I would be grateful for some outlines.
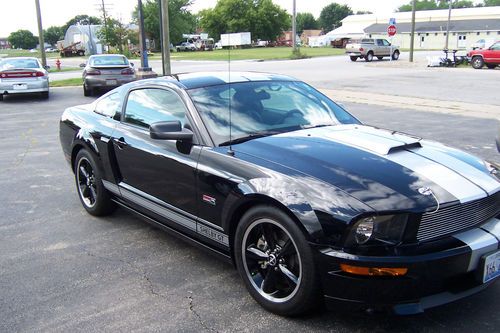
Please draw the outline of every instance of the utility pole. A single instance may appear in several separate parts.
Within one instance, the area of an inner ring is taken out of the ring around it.
[[[450,25],[451,16],[452,6],[452,0],[448,0],[449,4],[449,9],[447,25],[446,39],[445,44],[445,49],[448,49],[449,45],[449,41]]]
[[[39,38],[40,49],[41,55],[42,64],[44,67],[47,66],[46,53],[45,54],[43,31],[41,13],[39,0],[35,0],[36,9],[37,15],[38,26]]]
[[[413,0],[412,3],[412,17],[410,41],[410,50],[409,61],[412,62],[413,62],[414,58],[413,59],[414,53],[414,44],[415,26],[415,22],[416,4],[416,0]]]
[[[297,52],[296,29],[296,0],[293,0],[293,6],[292,25],[292,39],[293,49],[293,53],[295,53]]]
[[[101,0],[101,7],[103,15],[105,37],[106,41],[105,39],[106,44],[107,44],[108,40],[109,33],[108,28],[108,21],[105,4],[105,0]],[[109,45],[107,45],[106,46],[108,54],[109,52]]]
[[[169,23],[168,0],[160,0],[161,12],[162,21],[161,19],[162,44],[162,57],[163,71],[163,75],[171,75],[170,50],[169,25]]]
[[[144,25],[144,18],[143,13],[142,0],[138,0],[139,32],[139,40],[141,60],[141,68],[138,69],[137,73],[137,77],[141,79],[155,77],[158,75],[153,72],[151,68],[149,67],[147,51],[145,30]]]

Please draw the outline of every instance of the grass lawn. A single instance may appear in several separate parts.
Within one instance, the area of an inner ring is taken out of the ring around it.
[[[269,47],[267,48],[235,49],[231,51],[231,60],[267,60],[288,59],[292,58],[292,47]],[[226,61],[228,58],[228,50],[215,50],[213,51],[183,52],[171,52],[171,60],[213,60]],[[344,55],[346,51],[343,49],[327,48],[300,48],[301,53],[307,57],[333,56]],[[153,59],[161,59],[161,54],[158,53],[151,57]]]
[[[50,87],[58,87],[77,86],[81,86],[82,84],[82,79],[80,78],[70,78],[72,79],[68,79],[53,81],[50,82]]]
[[[62,66],[61,70],[57,70],[57,67],[53,66],[47,71],[50,73],[66,72],[73,71],[79,71],[83,70],[79,67],[66,67]]]
[[[28,50],[7,49],[3,49],[1,50],[0,51],[0,58],[5,57],[32,57],[41,58],[41,53],[38,51],[33,53]],[[46,57],[49,58],[60,58],[60,56],[58,52],[54,52],[52,53],[46,53]]]

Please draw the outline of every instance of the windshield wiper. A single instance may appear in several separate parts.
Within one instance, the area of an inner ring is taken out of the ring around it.
[[[275,131],[260,131],[262,132],[257,132],[249,134],[245,136],[236,138],[229,141],[224,142],[218,145],[221,146],[226,146],[232,144],[237,144],[241,143],[255,139],[273,135],[282,133],[283,132]]]
[[[302,124],[301,129],[307,129],[316,128],[332,126],[336,126],[338,124],[320,124],[314,125],[310,124],[308,125],[303,125]]]

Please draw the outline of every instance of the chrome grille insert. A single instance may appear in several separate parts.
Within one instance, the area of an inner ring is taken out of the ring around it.
[[[450,234],[479,225],[485,222],[489,219],[496,216],[500,213],[500,191],[495,194],[478,200],[461,204],[457,204],[443,208],[435,213],[423,213],[417,235],[418,241],[425,241]]]

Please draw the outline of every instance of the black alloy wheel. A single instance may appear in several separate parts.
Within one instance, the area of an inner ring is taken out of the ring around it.
[[[92,215],[99,216],[106,215],[112,212],[116,207],[115,203],[111,201],[109,194],[103,185],[100,171],[96,164],[94,159],[88,151],[82,149],[77,154],[74,171],[76,184],[80,200],[85,209]]]
[[[238,269],[252,297],[266,309],[277,314],[290,316],[305,313],[318,305],[319,286],[311,248],[297,224],[286,214],[277,208],[269,206],[258,206],[248,211],[242,218],[237,228],[235,242],[235,256]]]

